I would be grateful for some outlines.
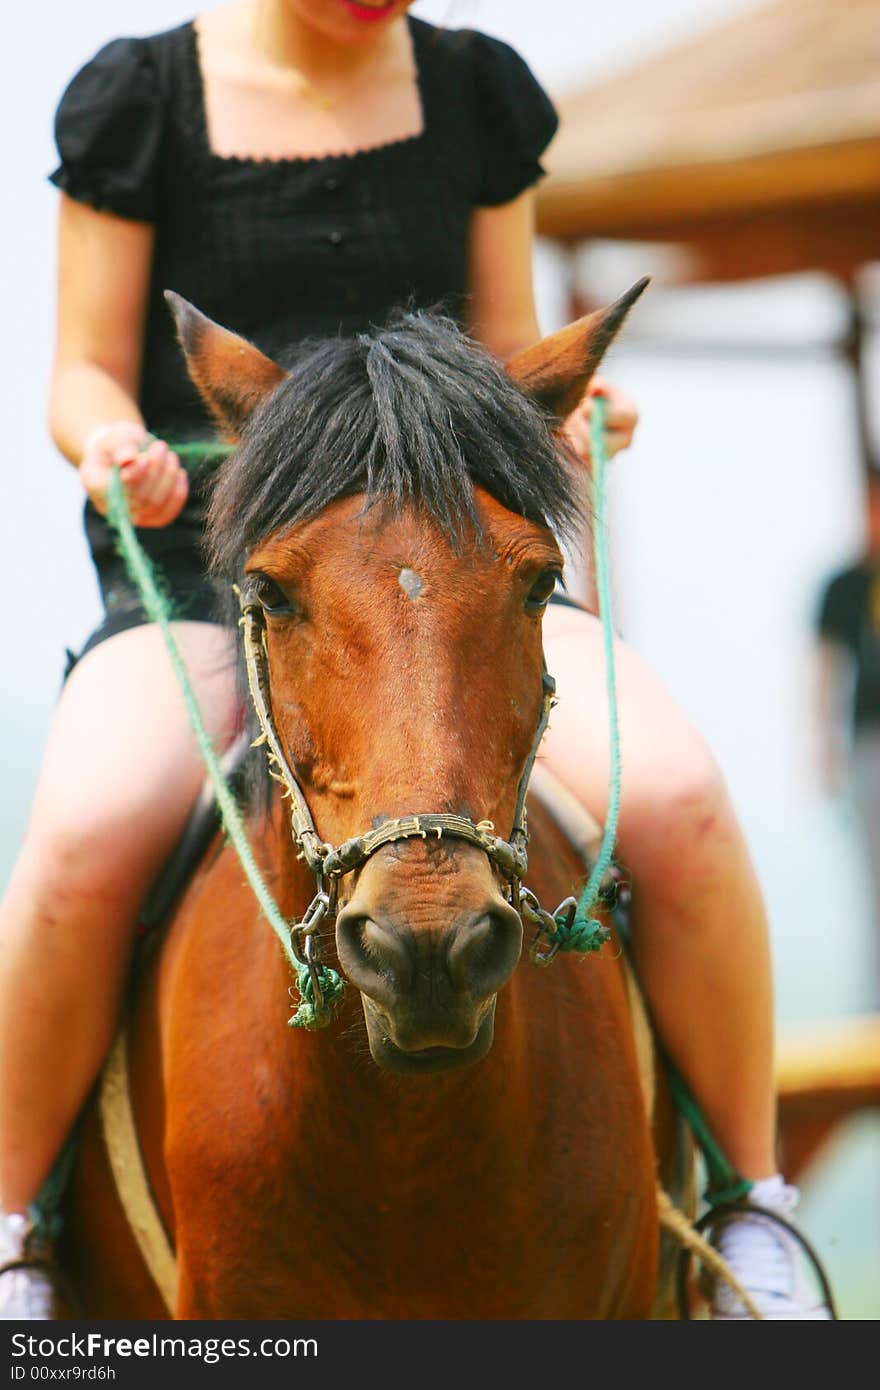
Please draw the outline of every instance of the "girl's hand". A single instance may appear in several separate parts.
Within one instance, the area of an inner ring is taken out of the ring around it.
[[[188,477],[177,456],[165,443],[150,436],[142,425],[128,420],[99,426],[87,437],[79,469],[83,486],[96,509],[104,516],[107,511],[107,491],[112,467],[119,466],[132,521],[136,527],[163,527],[176,519],[185,504],[188,493]]]
[[[606,451],[609,458],[630,445],[638,422],[638,410],[632,398],[600,377],[595,375],[591,381],[586,394],[578,405],[563,422],[562,431],[577,456],[586,464],[590,464],[590,421],[593,397],[600,395],[606,399],[605,432]]]

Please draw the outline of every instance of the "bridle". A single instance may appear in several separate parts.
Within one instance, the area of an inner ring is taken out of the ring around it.
[[[303,917],[291,927],[291,945],[298,960],[307,967],[319,1009],[323,1003],[320,979],[320,941],[317,934],[322,922],[336,918],[340,882],[345,876],[361,868],[381,847],[411,838],[441,840],[445,837],[462,840],[483,850],[505,884],[507,900],[535,930],[529,953],[535,964],[549,964],[556,954],[552,937],[558,933],[560,922],[572,922],[578,905],[575,897],[566,898],[554,914],[544,910],[533,892],[522,884],[528,866],[526,797],[534,763],[555,701],[555,680],[543,669],[541,706],[532,744],[519,780],[512,829],[508,840],[496,835],[492,821],[476,821],[453,813],[420,813],[399,817],[335,846],[320,839],[306,798],[285,753],[273,718],[264,608],[245,592],[239,594],[245,660],[249,690],[261,731],[256,743],[266,747],[270,775],[283,786],[290,803],[291,834],[299,855],[315,877],[316,891]],[[548,948],[540,950],[540,943],[543,936],[551,938]]]

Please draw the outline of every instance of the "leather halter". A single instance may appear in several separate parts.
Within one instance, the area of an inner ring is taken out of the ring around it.
[[[270,775],[282,784],[289,799],[292,836],[301,856],[316,878],[316,893],[302,920],[291,928],[291,943],[299,959],[310,968],[313,984],[321,991],[317,981],[318,949],[315,933],[322,920],[336,917],[339,881],[361,867],[383,846],[411,838],[456,838],[474,845],[485,852],[507,886],[508,902],[536,927],[536,935],[557,933],[557,914],[573,912],[577,901],[569,898],[554,914],[546,912],[522,882],[527,869],[527,831],[526,798],[530,777],[555,699],[555,680],[543,670],[541,707],[533,741],[518,784],[512,831],[508,841],[495,834],[492,821],[475,822],[469,818],[449,813],[420,813],[396,818],[336,846],[323,841],[317,831],[306,798],[284,752],[273,716],[266,639],[266,617],[262,605],[239,593],[242,613],[243,642],[249,690],[262,733],[253,746],[266,745]],[[542,964],[546,958],[535,951],[533,943],[532,958]]]

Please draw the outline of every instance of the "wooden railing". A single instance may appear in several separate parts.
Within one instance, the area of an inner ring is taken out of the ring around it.
[[[783,1025],[778,1034],[776,1075],[779,1100],[779,1122],[782,1169],[791,1180],[797,1179],[842,1122],[858,1112],[880,1107],[880,1013]]]

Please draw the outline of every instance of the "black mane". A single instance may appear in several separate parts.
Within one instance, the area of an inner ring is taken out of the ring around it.
[[[422,312],[406,312],[372,333],[302,343],[288,358],[289,375],[248,423],[238,447],[219,471],[209,509],[208,542],[211,566],[216,575],[237,582],[248,554],[262,539],[313,517],[339,497],[363,492],[368,506],[381,499],[398,506],[414,501],[424,505],[456,545],[471,527],[478,532],[472,491],[478,484],[511,511],[550,528],[563,538],[573,535],[580,515],[572,473],[560,454],[546,417],[516,389],[489,354],[465,337],[451,320]]]

